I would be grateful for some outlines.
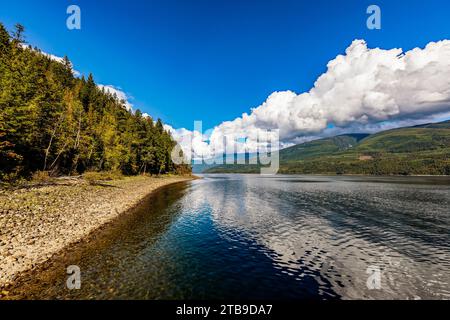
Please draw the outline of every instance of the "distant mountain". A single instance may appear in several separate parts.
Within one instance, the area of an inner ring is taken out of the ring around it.
[[[221,165],[222,163],[226,163],[227,159],[225,159],[222,155],[215,158],[212,164],[200,163],[196,163],[196,161],[192,161],[191,168],[192,166],[192,172],[195,173],[201,173]],[[234,156],[234,162],[249,162],[248,158],[249,159],[256,156],[256,153],[240,154],[236,153]]]
[[[412,127],[413,128],[433,128],[442,129],[446,129],[450,128],[450,120],[447,120],[447,121],[436,123],[431,123],[419,125]]]
[[[389,130],[370,135],[366,134],[348,134],[312,141],[281,150],[280,155],[280,168],[279,173],[290,174],[357,174],[380,175],[450,175],[450,121],[433,123]],[[209,173],[259,173],[260,165],[222,165],[205,170]]]

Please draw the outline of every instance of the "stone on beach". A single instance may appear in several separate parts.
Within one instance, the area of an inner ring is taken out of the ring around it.
[[[78,180],[57,182],[51,185],[11,190],[5,189],[0,189],[0,289],[8,288],[14,281],[18,274],[32,269],[37,265],[46,261],[66,247],[81,240],[97,229],[138,204],[144,197],[160,187],[173,183],[190,180],[188,177],[146,177],[141,176],[94,184],[90,184],[83,180]],[[5,296],[8,290],[1,290],[0,296]]]

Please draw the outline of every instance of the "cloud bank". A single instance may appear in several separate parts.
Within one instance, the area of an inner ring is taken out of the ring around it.
[[[190,154],[191,146],[185,142],[192,138],[193,157],[210,153],[212,149],[220,150],[220,145],[225,135],[234,134],[247,138],[246,143],[251,149],[258,145],[256,139],[258,133],[268,130],[279,130],[280,146],[283,147],[332,134],[350,132],[372,132],[384,129],[423,122],[450,115],[450,40],[431,42],[423,49],[418,48],[405,52],[401,49],[386,50],[377,48],[371,50],[363,40],[355,40],[346,50],[344,55],[339,55],[328,63],[326,72],[319,77],[309,92],[298,94],[292,91],[273,92],[264,103],[232,121],[226,121],[217,126],[205,137],[210,143],[202,142],[202,135],[198,132],[168,127],[175,139],[179,141],[185,153]]]

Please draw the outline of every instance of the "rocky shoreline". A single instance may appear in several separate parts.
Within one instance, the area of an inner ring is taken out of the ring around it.
[[[160,187],[175,183],[192,180],[192,177],[146,177],[128,177],[121,180],[94,183],[79,179],[63,179],[44,186],[32,186],[15,189],[0,189],[0,297],[8,294],[8,287],[14,284],[15,280],[21,273],[31,270],[50,259],[53,255],[74,243],[78,242],[105,224],[136,206],[146,196]]]

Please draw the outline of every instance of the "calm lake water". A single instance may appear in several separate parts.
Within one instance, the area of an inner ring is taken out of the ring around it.
[[[268,177],[247,175],[205,175],[204,179],[167,187],[150,197],[135,212],[101,231],[87,243],[78,246],[53,263],[52,267],[26,283],[23,289],[27,297],[35,298],[162,299],[266,298],[287,299],[450,299],[450,180],[446,178],[414,178],[287,176]],[[65,265],[79,265],[82,273],[82,288],[76,292],[65,289]]]

